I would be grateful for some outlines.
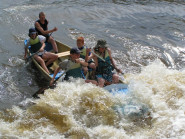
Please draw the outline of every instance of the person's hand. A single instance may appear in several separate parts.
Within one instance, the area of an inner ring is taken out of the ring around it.
[[[86,50],[86,54],[90,54],[88,53],[91,52],[91,48],[87,48]]]
[[[54,78],[52,78],[52,80],[50,82],[50,86],[52,86],[54,81]]]
[[[39,51],[39,52],[43,52],[44,50],[42,47]]]
[[[80,59],[75,59],[75,63],[80,63]]]
[[[53,31],[57,31],[58,30],[55,26],[53,29]]]
[[[123,73],[122,70],[121,70],[117,68],[114,69],[119,73]]]

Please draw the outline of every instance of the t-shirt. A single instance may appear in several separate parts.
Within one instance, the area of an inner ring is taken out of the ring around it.
[[[80,63],[76,63],[70,60],[67,59],[65,60],[59,64],[59,67],[65,70],[66,70],[66,74],[64,80],[68,80],[70,78],[68,77],[79,78],[83,78],[81,70],[82,66]],[[84,59],[80,58],[78,58],[82,61],[84,61]]]
[[[59,66],[61,68],[64,70],[68,70],[72,68],[73,66],[77,64],[77,63],[74,62],[69,59],[66,59],[60,63]],[[86,61],[84,59],[80,58],[79,57],[80,61]]]

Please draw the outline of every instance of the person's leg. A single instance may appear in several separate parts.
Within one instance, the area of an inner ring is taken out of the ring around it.
[[[90,74],[91,75],[89,75],[91,79],[95,79],[95,75],[96,69],[95,63],[91,62],[90,64],[89,62],[89,69],[91,69]]]
[[[89,62],[89,67],[94,70],[96,70],[96,68],[95,63],[91,62],[90,64]]]
[[[50,74],[49,70],[48,70],[44,61],[40,56],[36,55],[34,55],[34,59],[38,62],[47,73]]]
[[[102,78],[98,78],[98,86],[100,87],[104,87],[105,80]]]
[[[58,56],[55,54],[48,52],[47,52],[43,54],[42,58],[48,62],[46,62],[46,66],[47,66],[52,63],[56,60],[57,60]]]
[[[87,67],[83,67],[83,71],[84,75],[86,75],[88,71],[88,68]]]
[[[119,76],[118,75],[114,73],[112,79],[112,81],[114,84],[119,83]]]
[[[55,53],[58,53],[58,49],[55,41],[52,36],[49,36],[48,41],[48,42],[52,44],[53,49]]]
[[[86,83],[91,83],[96,85],[97,86],[98,85],[97,81],[93,80],[85,80]]]

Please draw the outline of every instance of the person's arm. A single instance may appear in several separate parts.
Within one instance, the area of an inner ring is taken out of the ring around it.
[[[54,72],[54,74],[52,80],[50,82],[50,86],[52,86],[54,81],[55,77],[59,71],[60,71],[61,67],[58,67]]]
[[[76,64],[77,63],[79,63],[83,66],[86,67],[88,66],[88,63],[83,60],[79,59],[75,59]]]
[[[115,63],[111,55],[111,50],[108,48],[107,48],[111,62],[111,63],[113,67],[117,72],[122,73],[122,71],[116,67]]]
[[[65,59],[63,62],[59,63],[59,67],[56,69],[55,69],[53,77],[51,81],[50,82],[50,86],[52,86],[54,81],[55,77],[60,70],[61,69],[65,70],[65,74],[70,68],[70,63],[68,59]]]
[[[45,45],[46,47],[45,42],[46,38],[44,36],[40,35],[38,35],[40,41],[42,45],[42,46],[39,51],[41,52],[44,51]]]
[[[93,53],[95,53],[97,52],[93,49],[94,52],[91,52],[91,55],[88,57],[91,58],[94,60],[96,68],[97,66],[98,68],[98,59],[96,55]]]
[[[85,62],[88,62],[90,60],[89,55],[89,54],[91,50],[90,48],[86,48],[86,51]]]
[[[42,52],[43,52],[45,47],[45,43],[42,43],[42,46],[39,51]]]
[[[47,35],[47,34],[57,31],[58,30],[55,26],[53,29],[49,30],[43,30],[43,29],[38,22],[35,22],[35,26],[43,35]]]
[[[93,57],[93,53],[92,53],[88,56],[88,60],[93,59],[94,55]]]

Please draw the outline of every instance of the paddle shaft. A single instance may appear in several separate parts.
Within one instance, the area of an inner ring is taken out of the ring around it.
[[[111,66],[115,69],[115,67],[111,64],[106,61],[104,60],[106,59],[104,59],[95,53],[96,52],[91,51],[91,54],[92,52],[95,56],[99,58],[104,62]],[[122,74],[124,74],[123,72]]]
[[[61,57],[70,55],[70,51],[65,51],[67,52],[57,53],[58,57]]]
[[[26,58],[26,63],[35,55],[39,53],[41,51],[38,51],[34,53],[30,56]]]

